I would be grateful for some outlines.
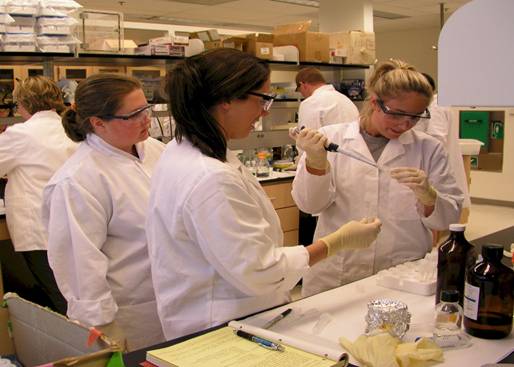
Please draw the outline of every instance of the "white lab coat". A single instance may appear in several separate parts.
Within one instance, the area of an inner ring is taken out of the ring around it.
[[[414,129],[425,132],[441,141],[447,151],[449,158],[449,163],[459,187],[464,194],[464,198],[463,207],[470,207],[471,204],[465,171],[462,157],[462,153],[459,144],[459,122],[453,118],[451,109],[448,107],[439,106],[437,102],[437,95],[434,95],[433,101],[428,108],[431,114],[431,120],[422,119],[415,125]]]
[[[298,117],[298,125],[313,129],[317,129],[330,124],[344,123],[357,120],[359,116],[359,111],[353,102],[346,96],[335,90],[334,85],[327,84],[316,89],[313,94],[300,103]]]
[[[159,157],[164,149],[164,144],[151,138],[136,145],[139,158],[113,147],[94,134],[88,134],[86,141],[82,142],[78,150],[51,179],[44,191],[43,220],[49,232],[48,257],[60,290],[68,302],[67,317],[80,321],[89,326],[104,325],[115,320],[126,334],[129,351],[164,341],[160,326],[151,278],[144,224],[150,188],[150,177]]]
[[[381,230],[376,241],[368,248],[360,250],[345,250],[314,265],[303,279],[302,295],[310,295],[372,275],[378,271],[407,261],[421,258],[431,249],[432,241],[431,229],[447,229],[450,224],[458,221],[463,196],[448,168],[446,152],[440,142],[424,133],[410,130],[397,139],[389,141],[378,161],[379,169],[338,153],[328,153],[330,168],[328,174],[317,176],[309,174],[305,168],[305,154],[301,157],[293,186],[292,195],[299,208],[306,213],[320,213],[314,237],[316,239],[334,231],[346,222],[367,217],[378,217],[382,222]],[[413,192],[390,177],[389,169],[402,166],[423,169],[438,193],[434,211],[429,217],[423,217]],[[331,125],[319,130],[331,140],[343,148],[374,162],[365,142],[359,131],[359,125],[356,121],[348,124]]]
[[[304,247],[282,247],[283,236],[278,217],[269,199],[258,182],[239,161],[233,152],[227,151],[227,163],[204,155],[188,141],[184,139],[179,145],[175,140],[170,142],[153,175],[149,211],[147,219],[147,232],[153,279],[162,327],[167,340],[175,338],[290,301],[289,290],[293,288],[308,268],[309,255]]]
[[[41,208],[43,189],[52,176],[73,152],[77,149],[78,145],[66,136],[60,117],[56,112],[49,110],[35,113],[26,122],[13,125],[0,135],[0,178],[7,173],[8,181],[5,194],[5,200],[7,223],[11,239],[16,251],[47,250],[47,238],[45,229],[41,221]]]

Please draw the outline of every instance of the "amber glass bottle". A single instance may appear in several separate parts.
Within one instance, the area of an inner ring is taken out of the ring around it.
[[[483,261],[479,262],[469,269],[466,274],[464,309],[464,327],[467,333],[480,338],[491,339],[499,339],[508,336],[512,330],[514,298],[514,271],[501,263],[503,255],[503,246],[495,245],[483,245],[482,250]]]
[[[464,288],[466,269],[474,265],[476,261],[476,252],[473,246],[466,239],[464,235],[465,224],[451,224],[449,228],[450,230],[450,235],[438,248],[437,284],[435,304],[437,305],[440,301],[440,296],[442,291],[446,291],[455,290],[459,292],[459,305],[463,306]]]

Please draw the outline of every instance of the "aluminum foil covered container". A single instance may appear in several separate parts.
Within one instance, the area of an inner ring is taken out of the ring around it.
[[[400,301],[385,299],[379,299],[368,302],[368,312],[365,318],[367,326],[365,332],[367,335],[371,335],[382,332],[387,332],[396,337],[402,338],[409,329],[409,326],[411,317],[406,304]]]

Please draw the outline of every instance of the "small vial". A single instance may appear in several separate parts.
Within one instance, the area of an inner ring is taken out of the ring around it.
[[[433,335],[433,339],[436,344],[442,348],[457,347],[462,347],[469,344],[469,337],[462,332],[461,328],[463,317],[463,310],[459,303],[459,292],[456,290],[442,290],[440,297],[440,303],[436,306],[435,325]]]
[[[269,177],[270,173],[270,165],[267,159],[267,156],[266,152],[259,152],[257,156],[258,156],[258,160],[256,164],[256,176],[259,177]]]

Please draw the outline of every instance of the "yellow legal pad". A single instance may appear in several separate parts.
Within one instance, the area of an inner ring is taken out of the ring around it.
[[[248,367],[252,366],[267,367],[324,367],[334,366],[335,362],[307,352],[285,345],[285,352],[280,352],[266,349],[255,343],[234,335],[234,329],[227,326],[209,333],[202,335],[172,346],[147,352],[146,360],[160,367]]]

